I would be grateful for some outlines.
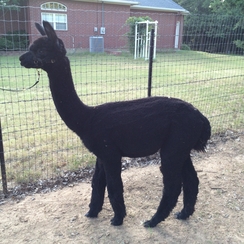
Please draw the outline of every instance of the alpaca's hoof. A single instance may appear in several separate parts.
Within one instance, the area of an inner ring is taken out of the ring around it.
[[[145,228],[152,228],[156,226],[157,225],[154,221],[150,220],[146,221],[145,221],[143,225]]]
[[[115,217],[111,219],[111,225],[115,226],[119,226],[123,224],[123,218],[121,219],[122,218],[117,218]]]
[[[176,219],[183,220],[185,220],[190,216],[184,212],[186,211],[182,211],[175,214]]]
[[[85,215],[86,217],[91,218],[97,218],[98,214],[99,213],[95,213],[91,211],[88,211]]]

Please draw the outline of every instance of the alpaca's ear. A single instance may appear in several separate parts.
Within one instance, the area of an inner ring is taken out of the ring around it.
[[[63,41],[58,38],[55,31],[50,23],[46,21],[43,21],[44,31],[45,32],[47,36],[59,50],[59,51],[65,55],[66,53],[65,47],[64,46]]]
[[[35,23],[35,25],[37,29],[43,37],[44,36],[46,35],[45,31],[42,26],[38,23]]]
[[[54,42],[57,42],[58,38],[53,28],[49,22],[45,21],[43,21],[43,24],[45,32],[48,38]]]

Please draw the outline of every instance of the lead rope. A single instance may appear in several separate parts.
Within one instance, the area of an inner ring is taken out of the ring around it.
[[[40,79],[40,70],[37,70],[38,78],[36,82],[31,86],[27,88],[21,89],[12,89],[4,88],[0,87],[0,90],[5,91],[16,92],[20,92],[28,90],[32,88],[38,84]]]

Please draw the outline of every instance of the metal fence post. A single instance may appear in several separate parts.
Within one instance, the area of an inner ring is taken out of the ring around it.
[[[0,120],[0,155],[1,171],[2,179],[3,193],[5,196],[6,197],[8,193],[7,186],[6,168],[5,165],[4,154],[3,141],[2,134],[1,119]]]
[[[154,48],[154,29],[151,29],[150,38],[150,42],[149,59],[149,66],[148,83],[148,97],[152,96],[151,95],[151,91],[152,79],[152,68],[153,64]]]

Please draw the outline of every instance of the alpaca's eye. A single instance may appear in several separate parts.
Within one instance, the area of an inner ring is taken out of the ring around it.
[[[44,49],[39,49],[38,51],[38,55],[46,55],[46,50]]]

